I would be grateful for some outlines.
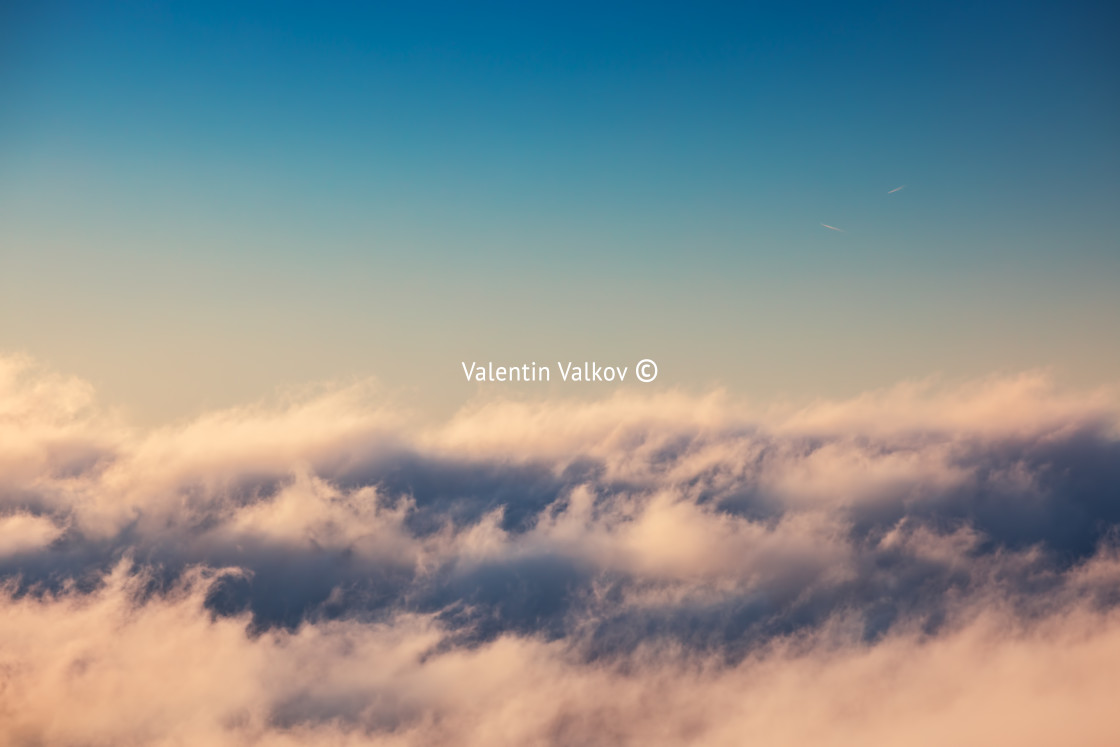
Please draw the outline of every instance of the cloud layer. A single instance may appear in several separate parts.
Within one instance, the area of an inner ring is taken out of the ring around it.
[[[1119,734],[1110,717],[1120,659],[1120,448],[1115,401],[1104,395],[1068,395],[1033,374],[946,389],[923,383],[797,409],[753,409],[720,396],[622,396],[593,403],[480,403],[437,428],[420,428],[357,385],[287,402],[216,412],[176,426],[140,432],[99,407],[88,384],[44,370],[27,358],[6,357],[0,368],[0,742],[19,745],[504,744],[1055,744],[1114,744]]]

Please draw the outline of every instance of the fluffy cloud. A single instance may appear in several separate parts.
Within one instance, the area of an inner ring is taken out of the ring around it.
[[[737,744],[1114,743],[1109,685],[1120,662],[1120,443],[1114,399],[1057,392],[1040,376],[995,379],[952,389],[910,384],[847,401],[760,411],[721,395],[620,397],[579,405],[488,403],[468,408],[443,426],[419,428],[356,385],[301,400],[218,412],[175,427],[139,431],[98,407],[87,384],[43,370],[26,358],[2,358],[0,379],[0,741],[15,744]]]

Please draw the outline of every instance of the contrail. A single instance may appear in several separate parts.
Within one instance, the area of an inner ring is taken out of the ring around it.
[[[844,230],[827,224],[821,223],[820,225],[831,230],[840,232],[844,232]]]
[[[892,194],[901,190],[905,188],[906,184],[901,186],[897,187],[887,192],[889,193],[886,194]]]

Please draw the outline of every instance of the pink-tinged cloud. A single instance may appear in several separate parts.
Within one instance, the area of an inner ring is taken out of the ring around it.
[[[1120,734],[1112,718],[1115,673],[1120,665],[1120,443],[1116,399],[1107,393],[1071,394],[1032,374],[947,387],[928,381],[804,407],[754,407],[714,394],[625,395],[585,404],[478,402],[439,427],[417,426],[362,385],[327,391],[305,400],[212,413],[175,427],[137,430],[100,408],[90,387],[18,357],[0,362],[0,744],[282,745],[435,744],[1113,744]]]

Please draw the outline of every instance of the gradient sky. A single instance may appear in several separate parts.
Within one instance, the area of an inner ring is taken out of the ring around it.
[[[109,400],[150,423],[320,380],[373,376],[404,398],[444,412],[480,390],[464,382],[459,361],[659,360],[662,385],[699,389],[719,384],[751,398],[841,396],[917,376],[967,377],[1041,367],[1078,386],[1120,382],[1120,247],[1116,226],[1120,192],[1120,55],[1115,4],[1004,2],[918,9],[902,3],[701,5],[617,4],[408,5],[408,9],[326,8],[286,3],[16,3],[0,13],[0,350],[24,352],[93,381]]]

